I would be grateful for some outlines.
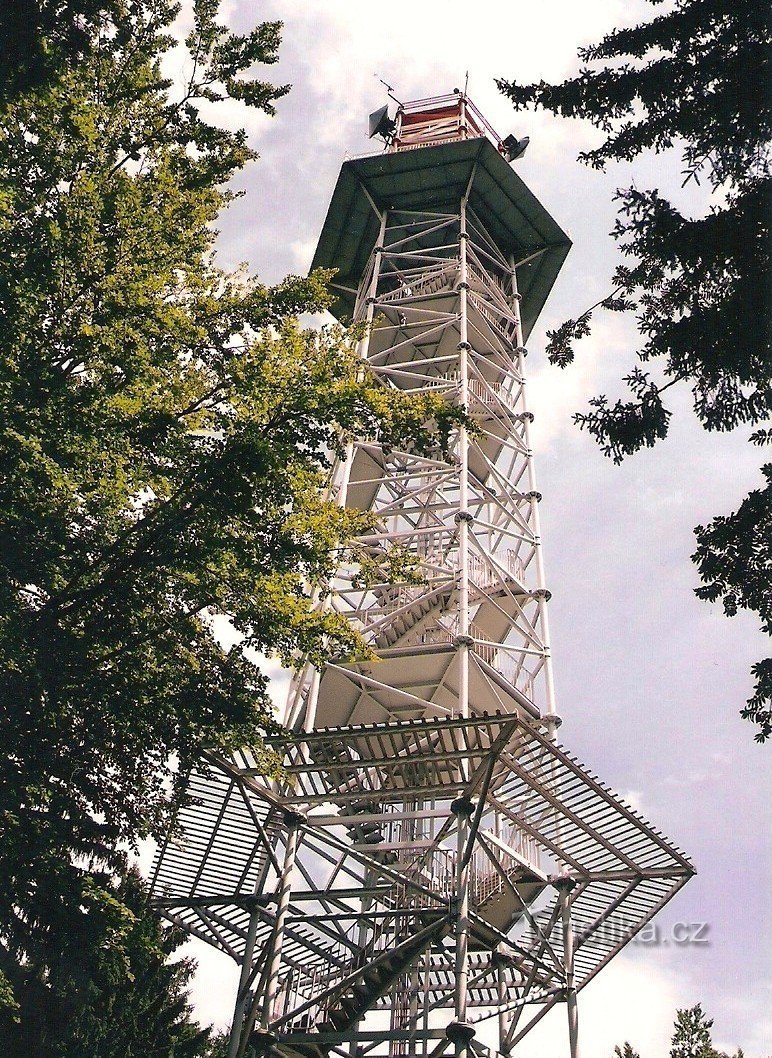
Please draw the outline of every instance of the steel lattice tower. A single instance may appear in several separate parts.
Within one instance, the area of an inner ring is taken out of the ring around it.
[[[386,151],[343,164],[313,265],[337,268],[335,313],[365,323],[360,354],[384,386],[437,394],[466,409],[476,428],[458,430],[451,454],[384,450],[376,438],[357,440],[335,468],[329,485],[340,504],[375,512],[377,529],[358,542],[378,563],[395,544],[413,556],[421,583],[360,583],[355,566],[342,566],[326,604],[347,615],[375,650],[379,661],[303,667],[293,679],[284,717],[285,734],[270,741],[286,765],[281,782],[265,783],[248,748],[229,760],[212,757],[189,781],[199,804],[180,813],[183,838],[173,837],[158,852],[151,879],[155,904],[170,920],[229,954],[242,967],[229,1055],[256,1053],[311,1058],[328,1054],[414,1056],[508,1054],[550,1008],[564,1001],[568,1014],[570,1054],[578,1055],[577,993],[685,883],[694,871],[684,855],[557,744],[545,583],[524,371],[525,341],[569,249],[570,241],[508,165],[499,139],[468,98],[459,93],[400,106]]]

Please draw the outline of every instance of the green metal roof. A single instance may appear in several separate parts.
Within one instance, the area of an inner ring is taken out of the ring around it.
[[[337,268],[336,282],[356,289],[378,236],[379,221],[367,194],[379,209],[456,211],[469,183],[476,162],[469,203],[503,253],[521,260],[544,248],[537,258],[518,269],[523,329],[527,337],[544,304],[572,242],[487,138],[476,138],[346,161],[341,169],[311,267]],[[337,298],[330,310],[339,318],[351,317],[354,306],[354,295],[336,290]]]

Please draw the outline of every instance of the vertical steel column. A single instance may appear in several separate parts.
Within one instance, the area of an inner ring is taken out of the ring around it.
[[[258,988],[252,1001],[250,1012],[236,1035],[238,1045],[235,1052],[236,1058],[245,1058],[259,1010],[260,1014],[260,1026],[256,1034],[259,1038],[255,1043],[255,1050],[261,1055],[268,1054],[275,1039],[269,1028],[272,1010],[277,995],[286,917],[289,906],[298,841],[298,829],[303,817],[298,813],[287,811],[285,821],[288,831],[283,867],[279,881],[280,891],[271,943],[270,955],[263,972],[264,991],[263,1002],[260,1006]],[[231,1058],[232,1039],[238,1028],[234,1020],[228,1056]]]
[[[299,828],[302,818],[298,813],[286,812],[285,821],[288,831],[283,867],[280,883],[271,954],[266,977],[265,997],[261,1013],[260,1029],[263,1034],[268,1034],[274,1004],[278,990],[279,976],[281,965],[285,922],[289,907],[298,842]]]
[[[319,670],[315,668],[312,676],[307,699],[306,708],[306,713],[303,726],[303,730],[307,732],[312,730],[315,724],[316,712],[321,677]]]
[[[366,291],[361,293],[358,297],[354,312],[354,319],[361,308],[363,293],[365,297],[365,315],[364,322],[366,326],[366,330],[358,345],[358,352],[361,359],[366,361],[368,353],[371,327],[374,315],[374,308],[379,280],[388,212],[384,211],[380,216],[380,223],[378,240],[373,250],[374,259],[372,275]]]
[[[357,352],[360,359],[366,361],[368,355],[371,330],[382,258],[382,253],[387,217],[385,210],[380,216],[379,239],[373,251],[374,258],[372,275],[366,289],[359,292],[354,311],[354,318],[361,311],[363,300],[365,307],[365,331],[357,346]],[[347,443],[345,456],[340,465],[340,479],[335,499],[338,506],[346,506],[351,472],[356,449],[352,443]],[[307,697],[303,727],[306,732],[312,730],[315,724],[317,703],[320,681],[320,673],[315,669]],[[285,716],[285,725],[291,729],[298,717],[298,709]],[[292,698],[295,680],[293,679],[288,698],[288,708]]]
[[[251,965],[254,952],[258,920],[257,912],[252,908],[250,915],[245,943],[245,948],[242,960],[237,995],[228,1044],[227,1058],[236,1058],[238,1053],[249,995],[248,984],[251,972]]]
[[[577,995],[574,976],[574,938],[571,911],[570,893],[574,884],[572,880],[567,879],[559,884],[559,889],[562,917],[564,957],[564,962],[566,981],[566,999],[568,1023],[570,1058],[579,1058],[578,1033],[578,1016]]]
[[[553,740],[561,721],[556,711],[554,683],[551,653],[547,597],[541,537],[537,482],[530,436],[530,427],[525,396],[524,347],[519,294],[514,259],[510,257],[513,295],[512,303],[515,326],[517,368],[523,388],[521,402],[524,412],[524,437],[527,450],[527,456],[529,491],[533,494],[532,505],[532,524],[534,533],[535,555],[537,576],[539,616],[545,651],[544,667],[545,673],[545,721],[549,737]]]
[[[468,992],[469,888],[470,862],[465,862],[465,854],[473,805],[468,798],[460,797],[453,802],[451,809],[456,818],[457,836],[455,891],[455,1020],[447,1029],[449,1039],[454,1043],[456,1058],[467,1058],[469,1041],[474,1037],[474,1029],[466,1024]],[[459,715],[469,717],[469,655],[473,642],[469,633],[469,525],[472,517],[468,509],[469,495],[469,437],[466,427],[461,427],[458,441],[460,470],[459,493],[459,509],[456,515],[459,547],[459,589],[457,646],[459,667]],[[459,397],[462,407],[467,408],[469,398],[468,285],[467,246],[468,236],[466,218],[467,200],[465,196],[460,205],[459,224]]]
[[[298,829],[303,817],[294,813],[287,813],[285,820],[288,831],[276,916],[274,939],[267,977],[266,994],[261,1017],[261,1026],[267,1030],[270,1021],[273,1003],[276,997],[282,952],[285,920],[289,906],[298,840]]]
[[[454,1045],[456,1058],[468,1058],[469,1045],[475,1034],[474,1028],[466,1022],[468,996],[469,883],[470,865],[464,862],[464,853],[470,829],[470,818],[474,810],[473,804],[468,797],[460,797],[453,801],[451,808],[456,820],[458,838],[455,883],[455,906],[454,910],[455,924],[455,1020],[446,1028],[446,1034]]]
[[[467,428],[463,425],[459,432],[459,509],[456,515],[458,525],[459,583],[458,624],[459,678],[459,712],[462,717],[469,716],[469,650],[473,644],[469,634],[469,524],[472,517],[468,509],[469,497],[469,437]],[[460,264],[459,279],[459,400],[464,409],[468,409],[469,395],[468,288],[466,204],[465,198],[461,204],[460,214],[459,249]]]
[[[373,266],[371,278],[366,290],[359,293],[354,312],[355,319],[361,308],[361,298],[365,296],[365,315],[364,322],[366,330],[358,345],[358,355],[362,361],[366,361],[368,357],[375,303],[377,299],[377,290],[380,276],[388,212],[384,210],[380,217],[380,222],[378,239],[373,251]],[[353,445],[349,445],[345,477],[339,496],[338,502],[342,506],[346,505],[348,488],[355,450]],[[367,938],[367,926],[360,921],[357,933],[359,947],[364,949]],[[362,902],[362,912],[368,911],[370,900],[366,896]],[[350,1050],[352,1058],[358,1053],[358,1045],[353,1041]],[[370,869],[365,867],[365,885],[369,879]]]
[[[506,1001],[506,985],[503,964],[499,958],[496,967],[497,1000],[499,1008],[498,1015],[499,1053],[506,1053],[508,1027],[506,1015],[504,1008]]]

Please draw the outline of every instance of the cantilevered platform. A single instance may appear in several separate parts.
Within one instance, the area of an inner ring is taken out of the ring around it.
[[[366,967],[402,935],[416,936],[423,929],[430,974],[430,1001],[438,1012],[453,1005],[451,932],[446,923],[455,867],[457,829],[448,805],[457,798],[470,798],[477,806],[467,840],[476,864],[471,899],[473,980],[470,985],[471,1024],[495,1016],[503,998],[508,1011],[523,1011],[540,996],[543,1010],[561,1000],[564,984],[563,939],[560,927],[561,892],[568,886],[576,943],[573,960],[578,991],[672,898],[694,872],[686,856],[535,725],[505,714],[472,719],[419,721],[339,728],[268,739],[283,761],[284,777],[277,789],[266,786],[246,749],[233,760],[211,759],[209,771],[191,777],[191,794],[199,800],[181,811],[182,839],[172,839],[158,852],[151,877],[155,904],[169,920],[237,959],[245,955],[251,911],[258,907],[259,920],[250,963],[259,972],[263,947],[275,927],[287,813],[300,813],[297,870],[314,885],[300,884],[290,898],[285,957],[292,970],[272,1012],[280,1053],[291,1055],[294,1038],[313,1032],[322,1047],[326,1020],[340,1032],[334,1015],[357,980],[366,988]],[[375,937],[361,931],[363,897],[369,899],[369,918],[382,924]],[[296,1000],[306,994],[309,1005],[298,1013]],[[387,1002],[384,997],[373,1000],[374,1010]],[[513,1044],[528,1021],[513,1033]],[[414,944],[405,951],[414,960]]]

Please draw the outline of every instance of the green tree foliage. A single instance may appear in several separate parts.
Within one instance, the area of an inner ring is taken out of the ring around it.
[[[576,420],[615,462],[667,435],[670,414],[662,394],[677,383],[690,387],[696,416],[707,430],[723,430],[763,421],[772,411],[772,358],[769,345],[769,263],[770,169],[769,22],[767,9],[753,0],[677,0],[643,25],[613,31],[595,46],[582,49],[580,75],[558,85],[497,82],[518,109],[537,104],[565,117],[587,119],[605,135],[601,144],[579,156],[594,168],[675,147],[682,152],[684,183],[706,181],[711,205],[703,215],[687,216],[656,189],[626,188],[618,191],[619,215],[613,234],[626,260],[613,273],[613,290],[606,298],[549,334],[550,360],[563,368],[574,359],[574,342],[590,333],[593,311],[636,312],[641,341],[636,364],[625,378],[632,398],[613,401],[600,394]],[[756,543],[770,511],[770,490],[752,496],[741,517],[718,518],[709,531],[699,528],[697,560],[706,586],[697,590],[701,598],[726,597],[722,584],[755,579],[754,563],[770,552],[754,544],[750,569],[741,565],[742,541],[729,535],[747,530],[752,511],[763,517],[751,530]],[[770,660],[755,666],[756,691],[742,714],[758,725],[757,739],[770,736]],[[751,589],[732,595],[738,604],[768,614]]]
[[[202,1030],[192,1020],[186,990],[194,968],[189,959],[171,958],[185,939],[179,930],[162,928],[156,916],[147,909],[147,894],[138,875],[130,871],[119,885],[106,878],[90,879],[83,893],[83,913],[77,921],[77,932],[71,932],[71,919],[51,922],[49,944],[53,956],[44,977],[30,963],[10,963],[9,972],[22,1015],[0,1024],[6,1058],[25,1058],[33,1054],[41,1058],[112,1058],[131,1055],[157,1055],[164,1058],[209,1058],[214,1052],[209,1030]]]
[[[387,445],[430,447],[445,442],[458,414],[436,399],[416,400],[376,386],[355,355],[356,333],[301,331],[294,317],[327,305],[326,274],[291,278],[271,289],[242,272],[226,274],[213,257],[216,217],[232,196],[226,181],[252,157],[243,132],[227,131],[205,118],[227,97],[269,113],[286,90],[247,75],[252,66],[275,62],[281,26],[269,22],[240,37],[217,24],[217,0],[196,0],[185,84],[176,87],[162,74],[178,5],[164,0],[40,0],[21,6],[3,5],[3,18],[18,29],[31,10],[28,37],[15,38],[0,72],[0,696],[5,751],[0,762],[0,934],[4,956],[43,980],[55,971],[66,939],[88,931],[95,890],[110,891],[99,871],[124,869],[123,845],[160,831],[179,776],[204,746],[222,749],[259,740],[272,718],[266,682],[254,652],[319,658],[361,650],[357,636],[341,617],[312,610],[312,586],[324,582],[366,516],[338,508],[322,491],[332,461],[352,434],[377,435]],[[216,633],[228,620],[241,640],[226,651]],[[0,979],[2,1009],[14,1010]]]
[[[699,526],[695,529],[698,546],[693,558],[698,567],[703,584],[695,590],[698,597],[713,602],[721,599],[726,616],[733,616],[742,608],[758,612],[762,619],[762,629],[772,636],[772,582],[769,577],[772,566],[772,462],[761,467],[766,483],[764,488],[751,491],[737,510],[728,516],[717,516],[707,527]],[[756,683],[755,693],[741,714],[759,726],[759,739],[767,738],[772,732],[772,657],[756,662],[752,670]],[[762,444],[769,440],[769,431],[760,431],[750,437],[752,441]]]
[[[713,1021],[707,1017],[700,1004],[691,1008],[678,1010],[674,1024],[669,1058],[731,1058],[726,1053],[717,1051],[713,1046],[711,1032]],[[641,1058],[628,1041],[622,1046],[615,1047],[615,1058]],[[743,1058],[743,1051],[739,1049],[732,1058]]]
[[[699,1003],[694,1007],[677,1011],[671,1043],[670,1058],[730,1058],[726,1053],[717,1051],[713,1046],[711,1032],[713,1020],[708,1018]],[[738,1049],[733,1058],[743,1058],[743,1051]]]

